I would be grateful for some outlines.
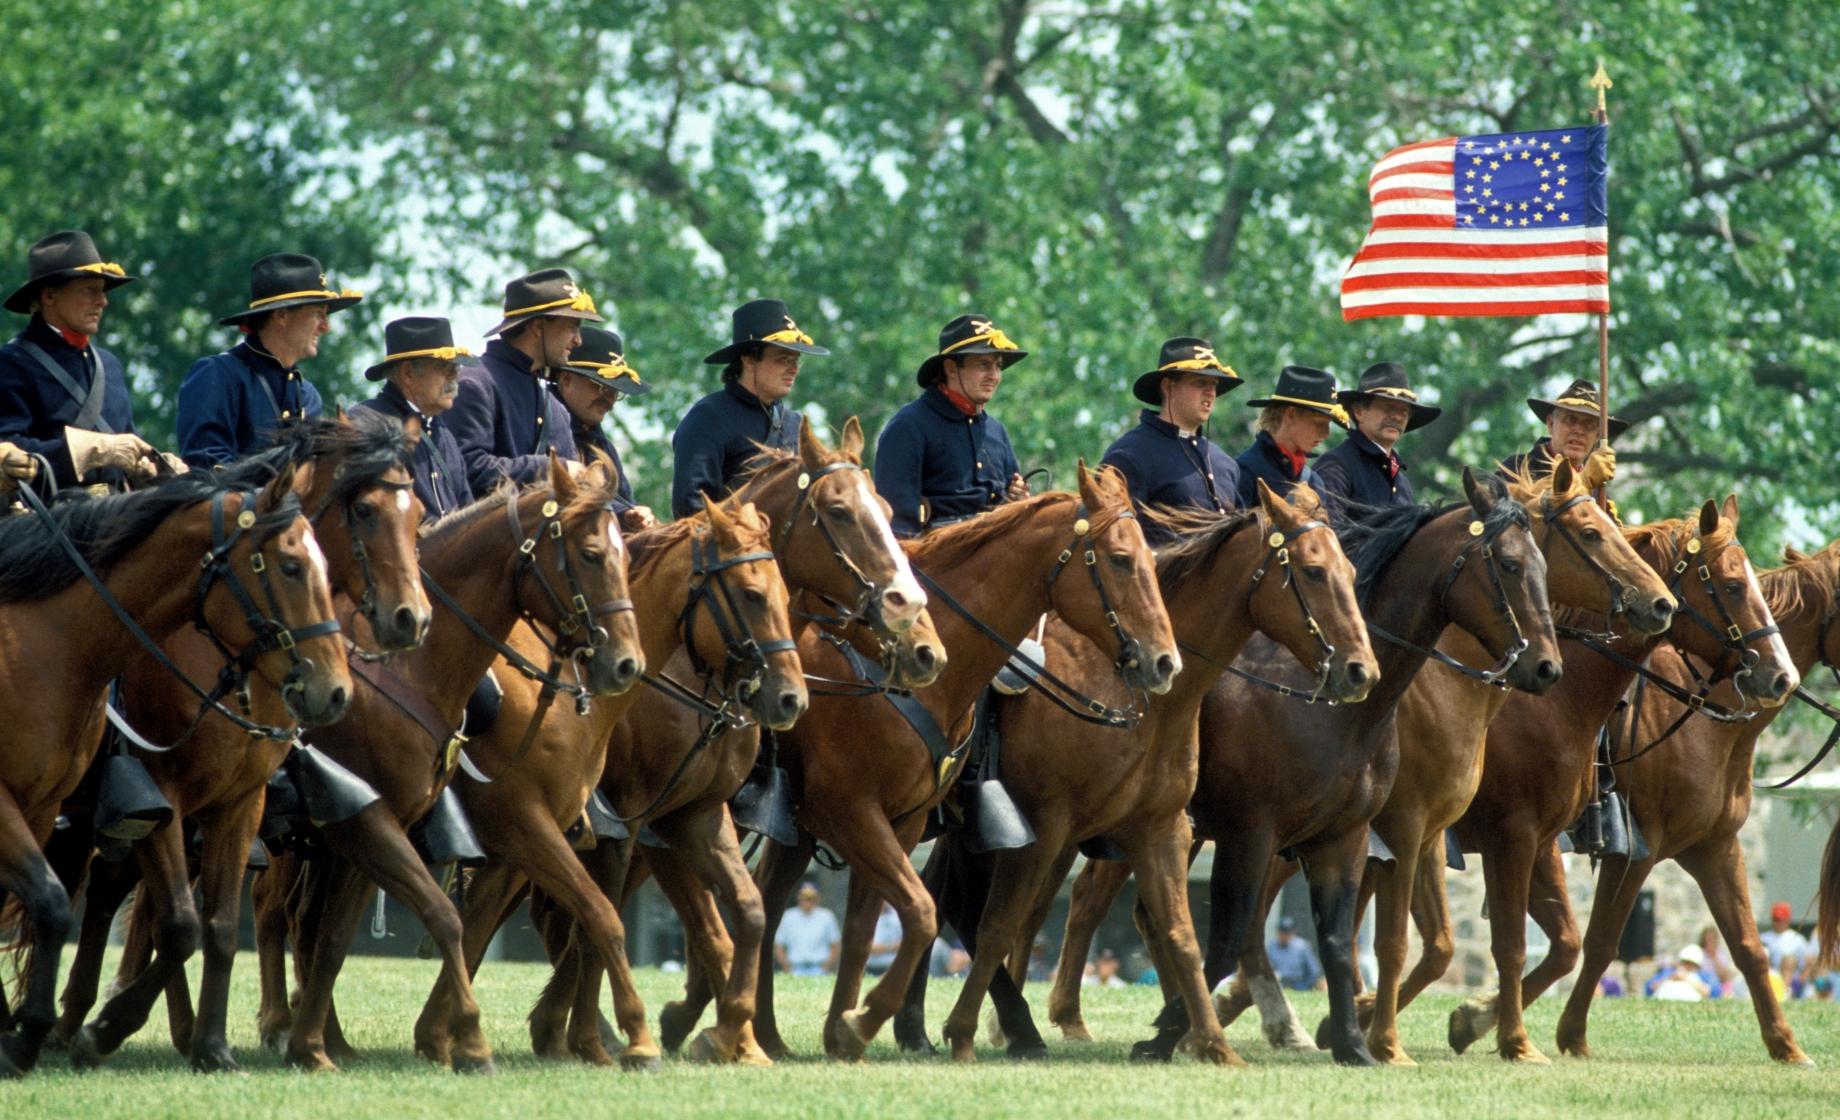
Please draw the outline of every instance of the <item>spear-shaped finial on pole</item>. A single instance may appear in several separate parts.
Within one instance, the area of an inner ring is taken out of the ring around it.
[[[1606,92],[1614,84],[1608,75],[1601,59],[1597,61],[1596,71],[1589,81],[1589,85],[1597,91],[1597,103],[1596,108],[1600,122],[1607,115]]]

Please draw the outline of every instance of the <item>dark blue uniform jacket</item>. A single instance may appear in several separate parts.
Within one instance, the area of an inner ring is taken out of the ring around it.
[[[462,366],[456,402],[445,418],[465,460],[468,483],[476,496],[488,495],[507,476],[520,486],[548,479],[550,449],[564,459],[576,457],[568,413],[523,353],[501,338],[489,342],[477,365]]]
[[[0,438],[14,443],[28,453],[41,456],[60,487],[78,484],[63,431],[76,417],[83,402],[75,397],[20,346],[22,340],[32,342],[66,373],[86,394],[99,370],[105,380],[101,425],[114,433],[134,432],[132,405],[123,366],[113,354],[91,343],[84,352],[71,347],[59,332],[35,316],[25,330],[0,349]],[[119,482],[122,473],[113,469],[94,473],[89,482]]]
[[[612,505],[616,515],[636,506],[631,483],[625,472],[617,450],[602,428],[585,424],[571,415],[571,430],[578,458],[585,464],[591,465],[594,461],[592,451],[597,450],[608,456],[616,473],[617,489]]]
[[[420,417],[424,432],[413,453],[414,491],[424,506],[424,522],[432,521],[472,502],[475,498],[467,481],[465,464],[457,443],[443,418],[423,415],[403,395],[395,384],[386,382],[379,395],[356,406],[354,410],[368,410],[406,422],[412,417]]]
[[[1124,475],[1135,507],[1157,505],[1225,512],[1238,506],[1239,465],[1201,434],[1185,437],[1156,411],[1147,409],[1141,411],[1139,424],[1122,435],[1106,450],[1101,464],[1115,466]],[[1147,519],[1142,524],[1147,539],[1154,546],[1170,541],[1171,533]]]
[[[228,351],[198,359],[187,373],[178,393],[176,424],[179,455],[192,467],[207,467],[232,462],[273,445],[275,432],[288,423],[321,415],[321,394],[294,369],[287,369],[249,337]]]
[[[1346,440],[1318,460],[1313,469],[1317,477],[1314,485],[1321,495],[1332,518],[1340,521],[1352,507],[1380,507],[1415,504],[1415,497],[1402,460],[1397,477],[1389,478],[1386,451],[1357,430],[1350,432]]]
[[[1299,482],[1315,485],[1315,473],[1306,462],[1301,477],[1292,476],[1291,462],[1281,451],[1270,433],[1260,430],[1253,445],[1237,457],[1236,462],[1240,471],[1238,487],[1239,500],[1242,507],[1251,508],[1257,504],[1257,481],[1262,478],[1276,495],[1288,498],[1291,488]]]
[[[984,410],[969,418],[935,385],[895,413],[883,430],[876,446],[873,476],[878,493],[892,506],[891,524],[897,536],[912,537],[931,525],[948,523],[988,510],[1004,499],[1011,477],[1021,471],[1004,426]],[[923,523],[921,516],[922,498],[931,510]]]
[[[769,406],[734,380],[699,400],[684,416],[672,437],[674,464],[672,491],[672,515],[680,519],[702,509],[702,492],[725,497],[734,481],[759,454],[756,442],[780,450],[796,451],[802,417],[780,400]]]

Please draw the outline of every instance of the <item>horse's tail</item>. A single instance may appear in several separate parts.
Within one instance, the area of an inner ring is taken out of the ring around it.
[[[1840,821],[1837,821],[1824,851],[1819,878],[1818,909],[1816,934],[1820,955],[1819,968],[1833,968],[1840,965],[1840,944],[1836,944],[1836,933],[1840,931]]]
[[[0,904],[0,976],[11,973],[10,1002],[16,1007],[24,999],[25,987],[31,971],[33,944],[33,926],[22,902],[17,896],[9,895]]]

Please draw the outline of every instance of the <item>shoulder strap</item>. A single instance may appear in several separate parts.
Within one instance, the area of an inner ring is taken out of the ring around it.
[[[257,368],[239,355],[239,359],[250,374],[269,404],[274,414],[276,424],[279,425],[282,421],[283,410],[265,376],[262,371]]]
[[[78,412],[68,425],[85,430],[114,434],[113,430],[101,416],[106,398],[106,374],[98,356],[93,365],[91,383],[86,390],[41,348],[29,340],[20,337],[19,346],[42,366],[79,405]]]
[[[537,416],[542,422],[537,424],[537,437],[531,454],[544,455],[549,451],[551,444],[551,431],[553,418],[550,412],[550,403],[553,398],[542,379],[533,377],[538,394]]]

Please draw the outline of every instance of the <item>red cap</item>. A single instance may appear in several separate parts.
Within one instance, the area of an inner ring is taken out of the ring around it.
[[[1790,921],[1793,912],[1790,904],[1784,901],[1780,901],[1773,904],[1770,911],[1772,920]]]

